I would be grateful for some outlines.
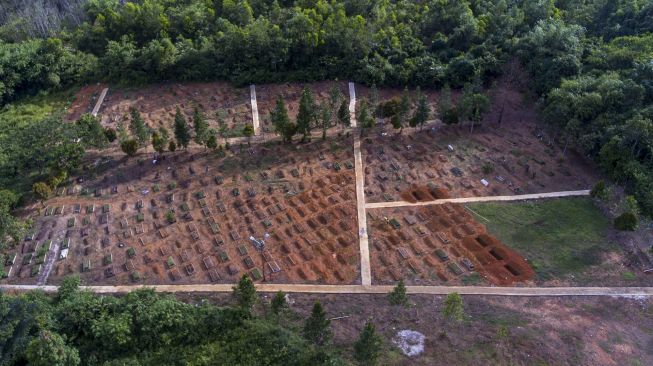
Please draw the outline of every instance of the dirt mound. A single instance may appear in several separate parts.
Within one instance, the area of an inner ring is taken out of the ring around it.
[[[418,202],[432,201],[433,200],[450,198],[449,192],[445,189],[440,187],[435,186],[413,185],[410,189],[401,193],[401,198],[405,201],[413,203]]]

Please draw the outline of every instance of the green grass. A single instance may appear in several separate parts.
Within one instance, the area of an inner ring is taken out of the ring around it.
[[[22,126],[31,122],[41,120],[54,113],[58,113],[63,112],[65,108],[69,106],[74,96],[74,89],[66,91],[39,95],[22,99],[21,100],[7,105],[0,109],[0,126],[3,130],[7,127],[15,127]]]
[[[594,265],[600,264],[602,253],[620,250],[607,240],[606,235],[610,222],[600,211],[589,198],[569,198],[533,202],[509,203],[490,203],[474,204],[467,206],[483,218],[476,218],[487,226],[488,231],[529,260],[535,271],[538,279],[543,281],[580,274]]]

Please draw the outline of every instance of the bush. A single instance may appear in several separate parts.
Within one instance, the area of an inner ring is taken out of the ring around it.
[[[398,114],[400,110],[401,105],[401,101],[397,98],[392,99],[388,100],[381,103],[378,108],[378,111],[381,117],[388,118]]]
[[[482,172],[485,174],[490,174],[494,171],[494,167],[492,163],[491,162],[487,162],[483,164],[482,168]]]
[[[392,292],[389,293],[388,298],[392,305],[399,305],[406,306],[408,303],[408,298],[406,294],[406,288],[403,280],[400,280],[394,288]]]
[[[616,229],[623,231],[633,231],[637,228],[638,224],[638,219],[636,215],[631,212],[626,212],[618,216],[614,221],[614,225]]]
[[[591,190],[590,192],[590,196],[594,198],[598,198],[599,199],[604,200],[608,198],[608,191],[605,183],[603,180],[599,180],[594,186]]]
[[[134,156],[138,150],[139,144],[138,146],[138,142],[134,139],[130,139],[122,142],[120,146],[122,151],[129,156]]]
[[[449,125],[459,123],[459,116],[456,108],[451,108],[442,112],[442,122]]]

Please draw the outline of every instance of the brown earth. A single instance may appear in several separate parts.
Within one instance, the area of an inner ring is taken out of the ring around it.
[[[70,121],[74,121],[80,118],[83,113],[91,113],[101,92],[106,86],[106,85],[98,83],[98,84],[85,85],[76,93],[73,101],[67,112],[67,119]]]
[[[88,284],[123,284],[132,282],[130,276],[138,274],[146,284],[179,283],[233,283],[244,273],[250,273],[254,279],[285,283],[350,284],[360,280],[354,184],[353,160],[350,137],[323,143],[315,143],[297,146],[259,145],[241,149],[235,147],[226,158],[207,153],[193,155],[186,153],[169,154],[155,165],[151,160],[130,159],[102,161],[98,166],[97,173],[85,175],[83,182],[59,191],[56,197],[47,201],[44,209],[34,206],[35,238],[18,246],[18,260],[7,283],[34,283],[36,278],[30,276],[35,261],[22,265],[22,256],[36,252],[50,239],[58,243],[67,237],[71,241],[68,258],[56,261],[48,283],[57,283],[66,275],[78,272]],[[258,252],[248,237],[262,238],[269,233],[264,252]],[[176,222],[169,225],[165,215],[170,209],[175,211]],[[89,263],[91,268],[83,271],[83,262]],[[74,213],[75,205],[79,205],[81,213]],[[62,213],[50,212],[62,208]],[[172,193],[173,203],[167,200]]]
[[[519,255],[487,232],[484,225],[476,221],[472,215],[460,204],[448,203],[441,205],[368,210],[371,260],[373,282],[379,284],[391,284],[401,279],[411,284],[421,285],[440,284],[461,284],[467,281],[483,281],[490,284],[506,286],[518,283],[530,283],[535,275],[529,264]]]

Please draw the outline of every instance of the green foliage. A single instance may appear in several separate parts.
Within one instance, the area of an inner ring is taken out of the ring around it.
[[[306,86],[302,91],[300,100],[299,104],[299,108],[296,120],[297,132],[302,134],[302,142],[310,135],[312,124],[316,117],[316,108],[314,100],[311,91]]]
[[[375,121],[374,117],[370,114],[368,103],[366,99],[362,99],[358,107],[357,124],[364,128],[370,128],[375,125]]]
[[[156,152],[160,154],[164,152],[165,150],[166,145],[167,141],[166,141],[161,137],[157,131],[154,131],[151,135],[151,140],[152,146]]]
[[[604,181],[603,180],[599,180],[592,188],[590,191],[590,196],[594,198],[597,198],[602,200],[606,200],[608,197],[608,190]]]
[[[237,302],[241,309],[249,312],[257,300],[256,290],[254,284],[248,275],[244,274],[239,281],[237,285],[233,287],[233,295]]]
[[[215,133],[210,133],[210,134],[206,142],[206,147],[211,149],[214,150],[218,148],[217,139],[215,135]]]
[[[638,219],[636,214],[632,212],[625,212],[614,219],[614,225],[617,230],[628,231],[633,231],[637,228],[638,224]]]
[[[174,140],[170,140],[168,145],[168,149],[171,153],[172,152],[176,151],[177,147],[177,145]]]
[[[400,280],[395,286],[392,291],[388,295],[389,300],[392,305],[396,305],[407,306],[408,304],[408,298],[406,292],[406,288],[403,280]]]
[[[287,306],[286,296],[284,292],[278,291],[274,296],[271,301],[271,310],[274,315],[279,316],[283,309],[287,307],[288,305]]]
[[[348,127],[351,125],[349,107],[349,101],[345,99],[343,99],[338,109],[337,116],[338,122],[344,127]]]
[[[292,142],[292,137],[297,133],[297,127],[294,123],[290,122],[284,100],[281,95],[277,99],[275,106],[275,109],[270,112],[270,118],[277,134],[281,136],[285,142],[290,143]]]
[[[131,121],[130,119],[129,129],[133,136],[138,142],[141,147],[147,142],[150,132],[138,110],[134,107],[130,107],[130,111]]]
[[[389,118],[399,114],[401,106],[401,102],[398,98],[394,98],[383,102],[379,104],[379,115],[384,118]]]
[[[413,115],[410,122],[411,127],[419,126],[422,127],[429,117],[430,113],[430,109],[427,102],[426,96],[419,91],[418,88],[417,95],[417,100],[418,98],[417,106]]]
[[[248,124],[247,124],[243,127],[243,131],[242,132],[245,137],[249,139],[250,138],[254,135],[254,129],[252,125]]]
[[[472,122],[471,127],[472,132],[475,123],[479,123],[482,119],[484,114],[490,109],[490,101],[488,97],[480,91],[481,89],[479,85],[466,84],[464,88],[457,108],[460,112],[462,118],[466,119]]]
[[[442,310],[442,314],[445,318],[452,319],[458,321],[462,321],[464,317],[464,313],[462,297],[457,293],[454,292],[447,295],[444,301]]]
[[[139,148],[139,144],[137,140],[135,139],[129,139],[124,141],[120,144],[120,146],[122,151],[126,154],[131,157],[135,156]]]
[[[306,319],[303,330],[303,334],[306,339],[312,343],[319,346],[326,344],[329,340],[331,336],[331,332],[329,328],[330,324],[330,321],[320,302],[319,301],[314,304],[310,317]]]
[[[174,134],[177,141],[178,145],[183,147],[184,149],[187,148],[190,141],[190,134],[188,126],[185,119],[182,114],[180,109],[177,105],[176,112],[174,120]],[[173,152],[175,150],[169,149]]]
[[[84,114],[75,122],[78,129],[78,133],[77,135],[86,146],[98,148],[102,148],[106,146],[108,140],[104,130],[101,125],[99,118],[93,116],[89,114]]]
[[[116,130],[110,127],[108,127],[104,129],[104,134],[108,142],[111,143],[116,140],[118,136],[117,135]]]
[[[368,321],[365,325],[358,339],[354,345],[354,358],[360,363],[364,365],[376,365],[382,348],[382,341],[380,336],[376,334],[374,325],[372,322]]]
[[[205,145],[209,136],[209,126],[199,108],[195,108],[193,115],[193,124],[195,135],[195,142],[200,145]]]
[[[76,366],[80,364],[80,360],[77,350],[66,345],[63,338],[59,335],[50,331],[44,330],[39,333],[38,337],[34,338],[29,344],[26,351],[26,357],[30,365],[39,366]]]
[[[34,194],[39,200],[43,201],[49,198],[52,194],[52,190],[48,184],[44,182],[37,182],[32,185],[32,190]]]

